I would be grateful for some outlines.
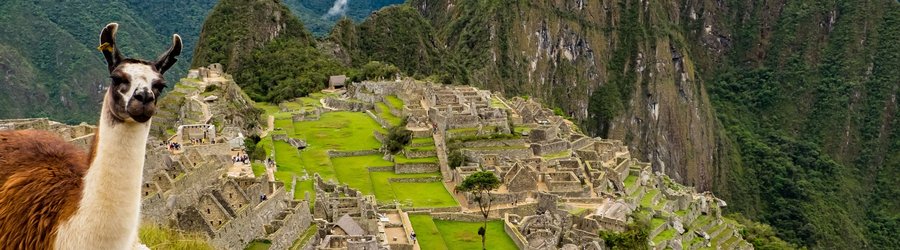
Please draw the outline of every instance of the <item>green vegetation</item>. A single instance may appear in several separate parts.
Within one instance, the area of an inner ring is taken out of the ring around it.
[[[142,224],[139,230],[139,238],[141,243],[152,249],[192,250],[207,249],[214,249],[205,240],[201,235],[191,235],[183,234],[173,230],[155,225],[151,224]]]
[[[346,72],[345,68],[333,59],[322,54],[316,49],[314,39],[304,28],[303,24],[280,2],[261,1],[225,0],[218,3],[206,19],[192,63],[193,68],[213,63],[221,63],[248,95],[254,100],[278,102],[308,95],[326,87],[328,76]],[[273,29],[280,31],[272,34]],[[273,15],[281,17],[273,19]]]
[[[390,108],[386,104],[382,102],[378,102],[377,104],[376,102],[376,115],[388,122],[388,123],[393,125],[396,126],[402,123],[404,123],[404,119],[397,117],[390,112]]]
[[[254,240],[249,243],[245,248],[245,250],[268,250],[271,246],[271,242],[267,240]]]
[[[761,13],[744,22],[733,21],[738,46],[725,65],[710,77],[710,98],[731,148],[725,148],[723,162],[731,167],[727,178],[715,193],[729,201],[729,211],[742,213],[748,218],[772,225],[775,235],[791,243],[814,248],[853,248],[865,246],[875,249],[891,248],[900,245],[900,239],[894,236],[900,229],[900,219],[897,215],[899,185],[893,184],[900,176],[900,142],[900,128],[892,125],[898,113],[889,100],[896,91],[900,78],[895,71],[900,65],[900,47],[896,42],[900,37],[900,5],[895,1],[871,1],[863,5],[846,2],[824,3],[786,3],[768,38],[758,37],[763,10],[747,7],[734,10],[737,15]],[[826,30],[808,28],[816,25],[820,17],[836,12],[841,14]],[[755,49],[759,40],[769,46]]]
[[[317,232],[317,227],[315,224],[311,224],[304,232],[293,244],[289,249],[294,250],[300,250],[303,245],[305,244],[314,237]]]
[[[431,75],[438,72],[442,64],[443,53],[435,42],[431,25],[414,8],[407,5],[398,5],[381,9],[356,27],[347,19],[339,22],[331,32],[329,36],[329,40],[341,46],[347,52],[353,66],[363,66],[363,72],[367,71],[363,64],[368,64],[372,61],[378,61],[385,64],[394,65],[401,71],[413,75]],[[382,67],[375,65],[370,65],[370,67]]]
[[[0,36],[0,64],[6,77],[0,77],[0,85],[5,87],[0,94],[0,118],[48,117],[54,120],[76,125],[81,122],[96,123],[99,117],[100,105],[103,95],[98,85],[109,85],[109,74],[102,56],[96,49],[99,44],[97,34],[108,23],[117,21],[120,25],[117,45],[124,56],[153,60],[170,46],[172,34],[178,33],[183,37],[184,47],[178,61],[186,62],[190,60],[203,18],[215,0],[199,0],[180,4],[177,11],[173,11],[170,4],[155,2],[124,0],[105,1],[52,2],[36,1],[4,1],[0,6],[0,34],[16,34]],[[165,76],[171,85],[186,74],[189,63],[176,63]]]
[[[490,191],[499,188],[502,183],[493,172],[485,171],[480,171],[467,176],[455,189],[460,192],[468,192],[473,195],[475,202],[477,202],[481,213],[483,217],[483,227],[479,228],[478,233],[482,239],[482,249],[485,249],[487,221],[490,212],[491,206],[493,200],[490,196]]]
[[[338,22],[360,22],[367,18],[372,12],[389,5],[403,3],[403,0],[368,0],[366,1],[347,1],[347,5],[344,13],[333,15],[328,15],[329,10],[333,7],[334,1],[284,1],[291,9],[306,25],[306,26],[315,36],[320,37],[326,36]]]
[[[403,101],[399,99],[396,95],[387,95],[389,96],[385,96],[385,98],[388,104],[394,109],[398,110],[402,110],[404,106],[404,105]]]
[[[396,154],[400,152],[405,147],[410,144],[412,137],[412,132],[406,129],[406,122],[402,122],[398,125],[390,128],[386,137],[385,138],[385,145],[388,151],[392,154]]]
[[[417,236],[418,243],[421,249],[448,250],[448,244],[444,240],[439,230],[432,219],[431,215],[419,214],[410,214],[409,219]]]
[[[460,166],[465,163],[466,159],[465,155],[459,150],[458,149],[456,150],[452,150],[449,155],[448,158],[448,164],[451,169],[454,169]]]
[[[394,161],[399,164],[406,163],[435,163],[439,162],[437,157],[415,158],[407,158],[405,155],[401,154],[397,154],[399,155],[395,155]]]
[[[350,74],[350,78],[355,82],[367,80],[388,80],[393,79],[397,74],[401,74],[400,69],[393,65],[389,63],[384,63],[377,61],[371,61],[361,66],[361,69]]]
[[[326,180],[330,179],[344,183],[367,194],[374,194],[380,202],[408,202],[415,207],[447,207],[458,206],[455,200],[447,191],[441,182],[413,183],[398,183],[388,181],[393,178],[419,178],[440,176],[440,173],[408,174],[396,174],[392,172],[370,172],[369,167],[391,167],[394,163],[383,160],[381,155],[368,155],[330,158],[327,150],[347,151],[380,149],[381,145],[374,137],[373,132],[382,128],[374,120],[365,113],[353,112],[326,112],[316,121],[291,122],[289,113],[282,112],[272,104],[258,103],[258,107],[267,111],[267,115],[284,117],[275,121],[276,130],[272,134],[283,133],[294,138],[305,140],[310,145],[301,151],[282,141],[274,141],[270,137],[262,138],[256,146],[256,150],[263,149],[268,156],[274,148],[279,171],[274,174],[278,180],[289,183],[293,175],[297,175],[318,173]],[[311,180],[298,182],[294,198],[303,199],[305,191],[314,194]],[[437,158],[409,159],[398,155],[399,162],[437,162]],[[312,101],[300,99],[310,105]]]
[[[649,232],[651,229],[649,220],[645,216],[645,214],[635,213],[633,216],[635,222],[629,225],[626,231],[619,233],[608,231],[600,231],[599,234],[604,241],[607,247],[611,249],[649,249],[647,243]]]
[[[422,249],[481,249],[480,236],[477,233],[482,224],[477,222],[465,222],[438,220],[433,220],[430,215],[414,215],[409,216],[414,229],[418,237],[418,241]],[[517,249],[516,245],[503,230],[503,222],[497,220],[488,222],[488,233],[495,236],[487,240],[485,245],[487,249]]]

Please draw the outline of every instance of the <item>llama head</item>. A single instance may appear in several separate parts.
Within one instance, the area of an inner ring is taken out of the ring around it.
[[[100,44],[98,48],[103,54],[107,62],[112,82],[108,90],[104,105],[108,105],[108,111],[114,120],[120,122],[131,122],[144,123],[150,120],[156,110],[156,102],[162,91],[166,86],[163,74],[177,61],[176,57],[180,55],[182,48],[182,41],[179,35],[173,35],[173,45],[154,61],[149,61],[124,57],[116,45],[116,35],[118,27],[118,23],[110,23],[102,30],[100,36]]]

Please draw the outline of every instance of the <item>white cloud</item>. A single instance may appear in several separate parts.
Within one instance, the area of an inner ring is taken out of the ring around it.
[[[327,17],[343,15],[345,14],[348,8],[348,6],[349,0],[336,0],[333,5],[329,10],[324,17],[327,18]]]

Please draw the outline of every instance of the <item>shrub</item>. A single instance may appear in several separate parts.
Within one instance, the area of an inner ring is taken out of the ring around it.
[[[210,92],[215,91],[219,89],[219,86],[217,85],[207,85],[204,90],[204,92]]]
[[[460,166],[464,163],[466,159],[465,155],[463,155],[461,151],[457,150],[453,150],[448,157],[449,165],[452,169],[454,169]]]
[[[390,128],[385,142],[386,149],[392,154],[396,154],[400,152],[405,146],[410,144],[412,137],[412,132],[406,129],[405,130],[406,123],[404,119],[399,126],[395,126]]]

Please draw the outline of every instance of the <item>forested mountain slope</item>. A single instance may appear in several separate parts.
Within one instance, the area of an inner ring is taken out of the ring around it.
[[[96,51],[99,30],[109,22],[120,22],[120,48],[125,56],[152,59],[166,49],[173,33],[182,34],[186,48],[182,60],[170,74],[170,81],[177,79],[185,73],[188,65],[185,58],[190,58],[193,44],[207,10],[212,6],[213,0],[187,1],[147,1],[125,0],[103,1],[66,1],[64,5],[57,1],[36,1],[10,0],[0,2],[0,40],[0,96],[0,118],[46,117],[71,123],[96,120],[103,89],[108,77],[101,54]]]
[[[348,18],[356,22],[360,22],[366,18],[374,11],[386,6],[405,3],[405,0],[285,0],[284,3],[302,20],[309,31],[317,37],[323,37],[327,35],[335,24],[344,17]]]
[[[304,27],[302,23],[281,1],[234,0],[221,0],[212,10],[204,23],[199,42],[192,63],[193,67],[200,67],[214,63],[221,63],[250,97],[258,101],[278,102],[300,96],[322,89],[327,82],[328,76],[342,73],[345,69],[335,59],[324,55],[315,48],[316,42],[314,38]]]
[[[70,123],[95,122],[99,108],[102,87],[108,82],[102,57],[96,50],[98,30],[109,22],[120,22],[121,48],[126,56],[142,58],[155,58],[168,44],[171,34],[177,33],[182,36],[185,48],[180,60],[168,76],[170,82],[175,82],[186,73],[205,18],[218,0],[195,0],[187,1],[163,0],[61,1],[39,0],[35,1],[8,0],[0,2],[0,89],[0,118],[45,117]],[[386,5],[402,3],[403,0],[351,1],[335,15],[325,16],[336,1],[326,0],[289,0],[284,2],[302,19],[314,24],[320,35],[327,33],[335,22],[344,16],[360,21],[373,11]]]

